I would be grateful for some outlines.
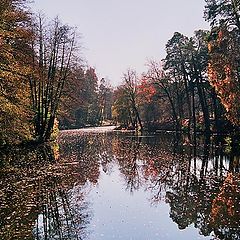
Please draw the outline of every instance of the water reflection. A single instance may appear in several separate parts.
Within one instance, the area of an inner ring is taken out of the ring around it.
[[[88,204],[84,199],[87,189],[81,188],[83,182],[77,178],[82,175],[79,170],[73,171],[73,167],[66,166],[61,161],[56,162],[56,154],[51,146],[45,145],[43,146],[17,149],[4,151],[1,156],[1,162],[4,167],[0,170],[0,183],[1,187],[0,198],[0,239],[82,239],[85,235],[85,226],[89,223],[91,216],[91,212],[89,212]]]
[[[149,202],[148,206],[141,206],[141,211],[145,214],[149,214],[151,206],[158,206],[164,203],[170,207],[169,216],[181,231],[194,228],[198,229],[199,235],[193,237],[203,239],[209,235],[215,239],[240,239],[240,191],[239,156],[225,156],[223,148],[216,145],[214,141],[199,139],[197,148],[186,143],[186,139],[182,136],[174,136],[170,134],[162,133],[156,136],[135,136],[128,133],[86,133],[79,131],[63,131],[59,139],[59,148],[55,148],[55,152],[48,145],[30,149],[17,149],[13,151],[6,151],[1,155],[0,186],[0,239],[113,239],[96,233],[104,223],[94,221],[109,212],[109,205],[102,205],[101,216],[97,213],[95,205],[99,202],[106,202],[110,201],[103,192],[111,192],[118,195],[117,202],[119,211],[124,204],[128,205],[127,201],[131,201],[128,195],[134,200],[134,194],[141,192],[141,198],[146,198]],[[108,229],[114,232],[116,240],[121,238],[121,223],[116,227],[109,218]],[[110,188],[110,184],[115,181],[120,186],[124,186],[124,191]],[[165,239],[159,237],[161,226],[152,239]],[[174,239],[168,229],[164,229],[171,239]],[[143,229],[136,229],[134,233],[140,233]],[[111,182],[104,182],[106,175]],[[184,235],[183,239],[194,239]],[[130,210],[125,214],[132,214]],[[124,216],[119,213],[119,218]],[[155,218],[152,219],[154,225]]]

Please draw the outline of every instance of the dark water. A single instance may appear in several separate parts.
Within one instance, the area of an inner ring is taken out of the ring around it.
[[[223,147],[216,146],[214,142],[207,144],[200,139],[197,148],[190,146],[185,140],[166,133],[144,136],[134,136],[129,133],[109,132],[101,132],[63,131],[59,137],[58,144],[52,147],[46,146],[6,150],[1,153],[0,184],[0,239],[86,239],[95,240],[122,239],[127,240],[184,239],[240,239],[240,188],[239,157],[225,154]]]

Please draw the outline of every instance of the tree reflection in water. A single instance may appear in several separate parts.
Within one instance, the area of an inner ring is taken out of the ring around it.
[[[85,202],[84,198],[84,194],[85,194],[81,188],[72,186],[68,179],[67,182],[62,182],[62,179],[52,179],[46,186],[46,182],[41,187],[40,194],[37,202],[38,204],[39,213],[33,230],[33,234],[36,239],[82,239],[85,235],[84,228],[89,222],[90,214],[88,211],[88,203]],[[71,185],[72,189],[68,190]]]
[[[158,136],[137,136],[120,133],[84,133],[77,131],[66,131],[61,133],[59,140],[59,154],[54,153],[53,149],[47,146],[41,146],[37,148],[24,149],[17,149],[13,151],[5,151],[1,156],[0,188],[0,239],[87,239],[89,234],[88,229],[93,213],[87,196],[91,189],[101,183],[101,174],[111,175],[117,165],[127,192],[133,193],[141,189],[151,194],[150,204],[157,204],[162,200],[170,205],[170,217],[178,225],[179,229],[184,229],[191,225],[199,229],[200,234],[206,236],[214,233],[215,239],[239,239],[240,225],[240,192],[239,158],[235,156],[224,156],[222,148],[215,146],[214,142],[202,141],[198,143],[197,147],[186,145],[183,137],[177,138],[163,133]]]
[[[81,178],[81,173],[79,169],[75,172],[73,164],[68,165],[60,161],[56,162],[54,157],[56,155],[50,146],[45,145],[37,147],[16,149],[2,152],[1,159],[2,166],[0,176],[1,191],[0,192],[0,239],[83,239],[86,234],[85,229],[91,218],[91,212],[89,212],[88,203],[84,200],[87,189],[83,187],[85,182]]]
[[[178,224],[179,229],[184,229],[192,224],[199,229],[201,235],[208,236],[213,232],[218,239],[240,239],[240,187],[239,164],[239,157],[223,156],[222,148],[216,148],[213,144],[206,141],[197,148],[193,146],[184,148],[182,143],[175,145],[173,139],[159,139],[158,143],[151,145],[151,141],[146,144],[147,137],[143,143],[137,139],[116,139],[113,145],[114,153],[118,162],[121,172],[124,176],[127,188],[132,192],[144,186],[146,190],[152,192],[152,197],[151,201],[156,204],[164,199],[170,206],[170,216],[174,222]]]
[[[239,165],[232,166],[232,158],[227,159],[222,156],[213,156],[209,157],[209,145],[205,145],[203,155],[194,156],[187,171],[186,171],[180,167],[177,171],[183,173],[180,177],[176,178],[176,181],[172,181],[171,187],[166,194],[166,200],[169,202],[171,209],[170,215],[173,221],[177,223],[180,229],[184,229],[191,224],[200,230],[200,234],[207,236],[212,232],[220,239],[239,239],[240,207],[240,180],[238,172],[239,170]]]

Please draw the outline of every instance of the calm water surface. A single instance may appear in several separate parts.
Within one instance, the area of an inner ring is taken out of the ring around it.
[[[184,239],[240,239],[240,190],[239,157],[225,154],[222,147],[216,147],[214,143],[207,144],[200,140],[197,148],[190,146],[184,138],[177,138],[171,134],[163,133],[145,136],[135,136],[129,133],[107,132],[102,127],[98,132],[94,129],[69,131],[62,131],[56,145],[52,147],[47,146],[13,149],[6,149],[1,153],[0,184],[0,239],[84,239],[95,240],[122,239],[127,240]]]

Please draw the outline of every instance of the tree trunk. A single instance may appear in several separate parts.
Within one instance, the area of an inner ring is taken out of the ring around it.
[[[205,129],[203,130],[207,133],[210,133],[210,122],[209,111],[206,99],[205,91],[203,86],[203,82],[202,79],[201,74],[198,70],[193,58],[194,75],[193,73],[194,78],[196,81],[197,90],[198,90],[199,99],[203,114]]]

